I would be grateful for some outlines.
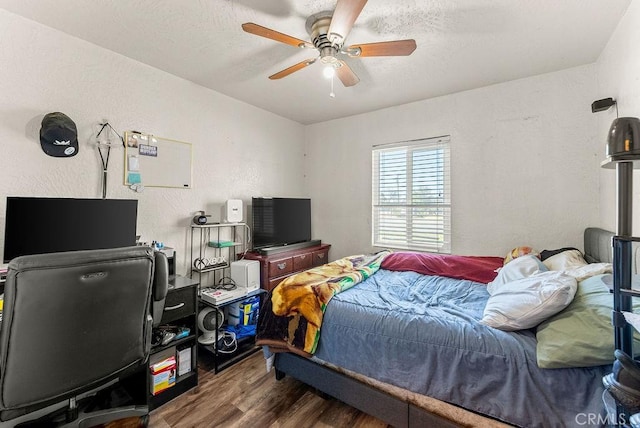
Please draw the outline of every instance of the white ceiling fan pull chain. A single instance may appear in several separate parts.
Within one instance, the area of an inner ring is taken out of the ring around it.
[[[335,98],[334,87],[334,76],[332,76],[331,79],[331,90],[330,95],[329,93],[330,98],[334,99]]]

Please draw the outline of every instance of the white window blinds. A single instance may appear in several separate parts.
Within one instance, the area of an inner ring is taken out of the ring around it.
[[[449,136],[445,136],[374,147],[372,154],[373,165],[372,232],[373,245],[379,247],[405,249],[444,253],[451,253],[451,209]]]

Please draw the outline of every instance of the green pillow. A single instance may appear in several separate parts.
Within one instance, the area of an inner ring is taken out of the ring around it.
[[[612,314],[613,296],[603,279],[611,285],[612,279],[611,274],[601,274],[589,278],[579,283],[577,292],[572,303],[563,310],[540,324],[537,329],[537,362],[539,367],[548,368],[584,367],[611,364],[614,360],[614,334],[611,320]],[[633,348],[640,350],[640,336],[635,332]],[[640,299],[633,299],[633,306],[634,312],[640,311]]]

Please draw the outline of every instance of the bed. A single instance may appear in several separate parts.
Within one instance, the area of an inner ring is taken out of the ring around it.
[[[313,352],[302,350],[291,341],[283,347],[264,333],[283,319],[269,321],[263,309],[258,330],[258,342],[276,352],[274,364],[277,379],[288,375],[394,426],[582,426],[607,420],[602,398],[602,377],[611,371],[613,338],[610,323],[610,296],[606,287],[611,275],[604,269],[579,279],[567,307],[532,327],[507,332],[483,324],[483,313],[490,299],[486,282],[420,273],[409,270],[387,270],[383,260],[377,270],[366,272],[358,283],[332,296],[326,307]],[[584,259],[595,266],[611,263],[611,233],[597,228],[585,229]],[[574,346],[571,341],[584,330],[586,335]],[[578,324],[569,326],[576,319]]]

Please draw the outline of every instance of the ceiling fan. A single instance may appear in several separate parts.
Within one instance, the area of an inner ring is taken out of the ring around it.
[[[324,72],[325,77],[331,78],[335,73],[346,88],[358,83],[359,79],[345,61],[339,58],[340,54],[352,57],[393,56],[409,56],[416,48],[416,42],[412,39],[343,46],[346,39],[367,0],[338,0],[334,11],[324,11],[311,15],[306,22],[306,29],[311,38],[311,42],[299,39],[253,23],[243,23],[243,31],[301,48],[315,48],[320,53],[318,57],[307,59],[270,76],[269,79],[279,79],[287,76],[312,64],[319,60],[325,65]]]

